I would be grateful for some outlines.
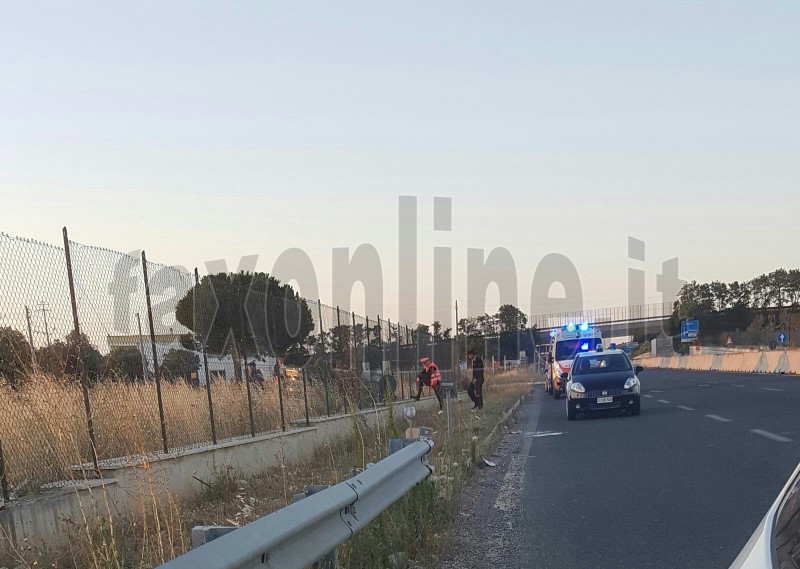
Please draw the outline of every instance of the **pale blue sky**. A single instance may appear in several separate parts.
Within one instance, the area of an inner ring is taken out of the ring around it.
[[[800,155],[800,5],[795,2],[405,2],[258,2],[4,3],[0,9],[0,231],[58,243],[62,224],[76,241],[126,251],[145,247],[152,259],[192,267],[205,261],[257,253],[263,270],[288,246],[306,249],[316,264],[323,301],[330,298],[330,248],[371,242],[381,251],[387,295],[385,314],[396,315],[398,194],[419,195],[421,205],[430,205],[435,195],[454,197],[454,232],[434,235],[428,211],[420,220],[420,263],[429,264],[433,245],[454,247],[455,297],[464,299],[465,248],[507,246],[518,263],[521,303],[526,308],[535,263],[550,251],[569,255],[580,271],[589,306],[625,304],[627,266],[648,267],[648,296],[656,300],[655,272],[661,261],[678,255],[684,279],[744,279],[780,266],[797,266]],[[648,264],[630,264],[626,259],[628,234],[648,243]],[[421,279],[420,320],[430,319],[432,284]]]

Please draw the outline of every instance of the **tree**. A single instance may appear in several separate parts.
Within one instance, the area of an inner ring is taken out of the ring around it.
[[[498,310],[494,317],[500,332],[517,332],[525,329],[527,322],[527,316],[518,308],[510,304],[503,304]]]
[[[145,374],[144,372],[142,355],[138,348],[132,347],[117,347],[112,348],[107,358],[107,374],[132,381],[137,379],[144,378]]]
[[[160,367],[162,376],[171,381],[180,378],[189,380],[192,373],[199,370],[200,363],[200,359],[197,353],[182,349],[176,349],[172,348],[164,357]]]
[[[709,290],[713,297],[714,307],[715,311],[721,311],[726,309],[729,305],[731,301],[731,293],[728,284],[718,281],[713,281],[709,286]]]
[[[51,344],[36,350],[37,366],[45,373],[59,378],[66,374],[66,369],[69,349],[66,343],[60,340],[56,340]]]
[[[24,335],[19,331],[9,327],[0,327],[0,377],[4,378],[11,386],[15,389],[21,385],[27,375],[31,373],[32,369],[31,347]]]
[[[435,321],[431,324],[432,332],[432,341],[440,341],[449,340],[452,332],[451,328],[444,329],[442,325],[439,321]]]
[[[205,342],[208,351],[218,354],[230,354],[233,358],[236,378],[242,379],[241,354],[285,356],[290,349],[303,345],[314,327],[311,311],[304,300],[298,296],[292,287],[265,273],[241,273],[207,275],[176,304],[176,317],[179,322],[194,332],[198,340]]]
[[[83,373],[89,382],[96,382],[105,374],[108,364],[106,359],[82,332],[78,337],[73,330],[66,336],[65,341],[57,340],[50,345],[36,350],[38,367],[45,373],[58,377],[66,376],[70,378],[80,380]]]
[[[729,284],[729,289],[730,301],[733,307],[740,307],[749,308],[751,304],[751,289],[749,283],[735,281]]]
[[[332,357],[332,364],[335,369],[349,369],[350,365],[351,335],[351,327],[347,325],[340,325],[332,328],[328,333],[328,340],[326,343],[329,347]]]

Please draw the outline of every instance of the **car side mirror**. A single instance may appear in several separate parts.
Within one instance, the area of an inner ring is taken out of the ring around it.
[[[635,367],[635,373],[638,374],[644,371],[644,367],[639,365],[638,365],[636,366]]]
[[[569,374],[567,373],[562,373],[561,375],[560,373],[560,378],[565,381],[569,379]]]

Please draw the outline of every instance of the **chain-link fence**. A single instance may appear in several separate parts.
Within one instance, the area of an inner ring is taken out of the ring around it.
[[[366,317],[296,296],[290,288],[262,273],[223,273],[202,276],[195,271],[152,263],[141,250],[126,254],[71,242],[65,229],[63,248],[0,233],[0,477],[5,498],[64,484],[77,476],[91,476],[101,465],[132,456],[169,452],[303,426],[319,417],[382,405],[388,392],[397,400],[413,396],[412,375],[421,354],[446,353],[415,325],[395,324],[379,315]]]

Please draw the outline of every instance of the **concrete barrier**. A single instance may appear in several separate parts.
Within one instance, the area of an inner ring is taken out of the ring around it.
[[[788,363],[789,373],[794,374],[800,374],[800,352],[796,351],[788,351],[786,352]]]
[[[688,356],[689,360],[688,369],[696,371],[708,371],[711,369],[712,363],[714,356],[709,354],[703,355],[692,355]]]
[[[770,369],[767,354],[762,352],[756,365],[753,371],[757,373],[768,373]]]
[[[88,519],[125,516],[143,507],[143,500],[168,504],[172,499],[189,500],[197,496],[205,484],[212,483],[217,475],[231,468],[238,473],[253,475],[270,468],[311,458],[316,450],[325,444],[341,440],[352,432],[353,420],[350,414],[312,419],[310,426],[283,432],[227,441],[214,445],[142,457],[101,462],[99,479],[69,481],[63,487],[16,500],[0,510],[0,531],[4,532],[5,539],[0,540],[0,556],[14,557],[12,550],[34,545],[56,548],[68,545],[70,535]],[[356,412],[357,421],[361,427],[373,428],[388,415],[388,407]],[[427,397],[418,402],[403,401],[395,404],[396,413],[403,405],[412,405],[420,409],[434,408],[437,403],[435,397]],[[89,465],[81,465],[74,468],[77,478],[93,468]]]
[[[738,352],[722,354],[694,354],[686,356],[643,357],[636,360],[636,364],[648,368],[689,370],[696,371],[716,371],[746,373],[787,373],[800,375],[800,351],[767,351],[763,352]]]
[[[771,373],[778,373],[782,374],[791,372],[791,366],[789,358],[787,352],[782,352],[779,356],[776,363],[772,366]],[[774,352],[769,355],[775,355]]]

